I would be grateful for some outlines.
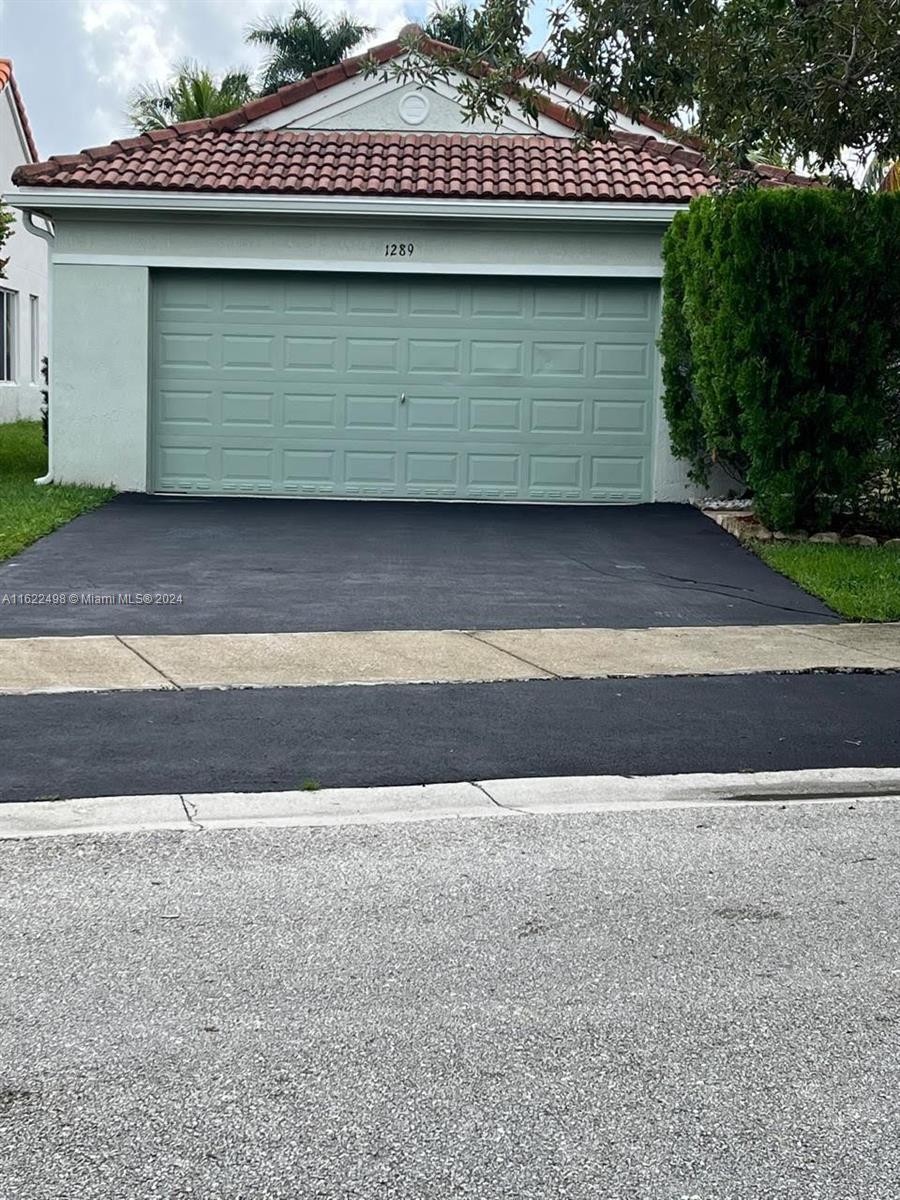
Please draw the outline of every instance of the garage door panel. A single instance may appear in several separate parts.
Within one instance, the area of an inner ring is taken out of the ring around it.
[[[230,314],[247,315],[260,313],[270,315],[280,312],[284,307],[285,301],[283,284],[279,281],[270,281],[261,276],[246,279],[227,276],[221,281],[221,311],[226,316]]]
[[[164,370],[193,370],[197,368],[207,371],[216,365],[216,356],[214,350],[214,337],[212,333],[194,333],[171,330],[162,334],[159,343],[159,365]]]
[[[594,292],[588,288],[577,286],[559,286],[536,291],[534,302],[534,316],[538,325],[556,321],[564,322],[570,328],[572,323],[583,324],[596,316],[596,297]]]
[[[653,402],[655,314],[654,286],[640,282],[532,283],[467,279],[328,277],[246,273],[162,272],[154,280],[152,479],[157,491],[233,494],[504,500],[543,502],[630,502],[648,498]]]
[[[338,432],[338,395],[334,393],[295,393],[285,392],[283,404],[284,424],[286,430],[309,430]]]
[[[510,319],[521,320],[527,316],[526,307],[525,289],[516,285],[481,283],[477,288],[473,289],[471,301],[471,314],[478,318],[498,318],[506,321]]]
[[[310,336],[286,335],[284,339],[284,367],[286,371],[307,372],[322,372],[333,373],[338,370],[338,339],[333,336]]]
[[[586,378],[586,348],[583,341],[558,342],[536,341],[531,346],[531,372],[533,376],[548,379],[582,380]]]
[[[331,275],[304,275],[286,278],[284,285],[284,310],[286,314],[301,314],[310,319],[333,317],[339,315],[342,307],[338,296],[346,291],[343,281]]]
[[[275,336],[268,334],[223,334],[222,339],[222,367],[229,372],[231,369],[273,372],[278,365],[276,359],[277,349]]]
[[[368,338],[349,337],[346,341],[346,371],[351,374],[362,373],[398,373],[401,367],[400,342],[398,337]]]
[[[392,279],[367,279],[363,278],[347,283],[346,311],[349,316],[401,316],[401,295]]]
[[[649,324],[653,316],[654,291],[649,287],[638,287],[631,283],[624,283],[616,281],[611,281],[596,290],[595,294],[597,303],[596,314],[600,320],[631,320],[644,318]]]
[[[459,375],[462,371],[463,355],[463,342],[459,339],[428,339],[410,336],[407,343],[408,348],[407,369],[411,375],[436,375],[442,377]]]
[[[411,394],[407,397],[405,410],[406,428],[408,432],[426,434],[434,433],[461,432],[461,422],[462,402],[459,397],[429,396]]]
[[[218,398],[211,391],[186,388],[178,389],[160,387],[157,397],[157,413],[160,430],[183,432],[187,429],[210,428],[218,420],[219,410]]]
[[[319,493],[333,494],[337,489],[335,463],[337,451],[325,449],[297,449],[285,449],[283,453],[283,480],[286,485],[307,487],[315,490]]]
[[[457,494],[459,489],[460,455],[456,452],[413,452],[404,454],[404,481],[410,495],[428,495],[446,497],[451,497]]]
[[[531,409],[530,429],[532,433],[557,435],[564,434],[582,434],[586,425],[585,411],[588,401],[580,399],[569,399],[549,398],[531,400]]]
[[[620,399],[615,401],[595,400],[592,406],[593,421],[592,430],[595,434],[609,435],[616,438],[624,434],[646,435],[648,431],[649,415],[649,406],[646,400],[636,400],[632,402]]]
[[[154,281],[155,300],[158,312],[166,314],[171,313],[193,317],[201,313],[209,315],[217,311],[218,307],[216,296],[219,286],[211,277],[200,272],[180,273],[168,272],[158,276]]]
[[[376,430],[396,434],[399,428],[399,412],[400,406],[399,397],[395,395],[374,395],[346,394],[346,407],[345,428],[350,431],[359,430]]]
[[[185,443],[181,444],[164,439],[160,443],[157,450],[159,480],[163,483],[168,482],[171,487],[186,490],[205,484],[211,486],[209,481],[216,478],[219,474],[218,465],[213,460],[214,450],[210,444],[194,443]]]
[[[522,341],[518,340],[473,340],[470,345],[470,373],[474,376],[518,377],[522,375],[524,355]]]
[[[455,282],[444,282],[427,279],[421,281],[413,280],[408,284],[407,318],[413,323],[419,318],[425,318],[429,325],[434,324],[430,319],[434,317],[463,319],[467,314],[466,295]]]
[[[223,430],[238,430],[250,428],[273,436],[282,421],[281,411],[273,392],[228,391],[222,393],[221,422]]]
[[[650,352],[646,343],[609,342],[595,346],[594,365],[594,374],[599,377],[608,377],[618,379],[624,376],[635,376],[643,380],[649,379],[649,368]]]

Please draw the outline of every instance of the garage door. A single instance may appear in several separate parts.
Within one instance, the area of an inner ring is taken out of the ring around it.
[[[157,273],[153,285],[151,477],[157,492],[324,497],[382,497],[550,502],[631,502],[649,499],[653,404],[654,340],[658,286],[642,281],[530,282],[451,277],[174,271]]]

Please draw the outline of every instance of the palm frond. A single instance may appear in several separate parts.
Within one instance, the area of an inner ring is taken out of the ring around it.
[[[329,19],[311,5],[299,4],[287,20],[258,21],[249,27],[245,35],[248,43],[269,47],[272,51],[262,65],[262,89],[264,95],[339,62],[366,37],[374,33],[374,28],[356,21],[345,13]]]

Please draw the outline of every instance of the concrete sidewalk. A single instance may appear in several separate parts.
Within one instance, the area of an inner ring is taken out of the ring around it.
[[[224,634],[1,639],[0,644],[0,693],[21,695],[52,692],[268,687],[303,687],[333,685],[489,682],[506,680],[707,675],[825,670],[900,670],[900,623],[876,625],[816,625],[689,627],[637,629],[580,628],[485,631],[427,630],[324,633]]]

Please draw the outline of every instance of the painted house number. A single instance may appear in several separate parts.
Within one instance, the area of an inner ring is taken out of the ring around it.
[[[414,250],[414,243],[385,243],[385,257],[412,257]]]

